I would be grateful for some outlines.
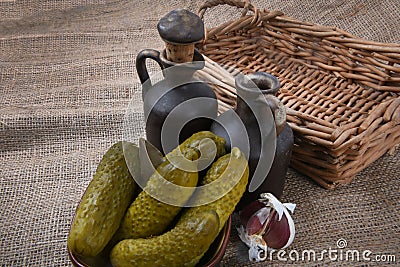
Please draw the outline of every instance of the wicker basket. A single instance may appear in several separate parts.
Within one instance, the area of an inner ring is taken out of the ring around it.
[[[207,1],[200,7],[199,14],[202,18],[207,9],[223,4],[244,8],[242,16],[238,19],[227,22],[215,28],[207,29],[206,40],[197,47],[206,56],[225,67],[238,68],[243,74],[262,70],[276,75],[281,80],[281,88],[278,96],[287,108],[288,121],[295,134],[295,145],[291,162],[292,167],[310,177],[326,188],[332,189],[341,184],[347,184],[362,170],[389,150],[393,151],[400,141],[400,45],[373,42],[358,38],[340,29],[312,24],[284,16],[282,12],[276,11],[259,10],[248,1],[219,0],[221,1]],[[236,94],[222,85],[217,93],[219,100],[227,106],[234,106]]]

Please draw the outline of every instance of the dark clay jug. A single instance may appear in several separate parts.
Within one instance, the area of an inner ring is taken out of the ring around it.
[[[246,191],[237,207],[238,210],[255,200],[260,198],[260,194],[267,192],[274,194],[278,199],[282,196],[286,173],[289,165],[293,143],[293,133],[286,121],[286,115],[285,108],[275,95],[279,89],[280,85],[279,80],[274,76],[270,74],[261,72],[257,72],[249,75],[238,75],[235,80],[238,97],[237,98],[236,107],[234,111],[228,111],[221,115],[211,126],[211,131],[223,137],[227,140],[227,150],[229,151],[232,146],[239,146],[249,158],[250,182]],[[253,179],[257,179],[256,184],[257,187],[254,192],[252,186]],[[262,171],[255,174],[257,167],[268,171]],[[251,150],[245,152],[247,144]],[[265,107],[270,108],[270,112],[266,112]],[[246,134],[240,125],[244,125]],[[247,133],[248,141],[248,145],[245,139]]]
[[[204,39],[204,27],[200,17],[186,10],[180,9],[169,13],[159,21],[158,28],[160,35],[166,43],[166,48],[161,52],[151,49],[142,50],[137,56],[136,67],[142,86],[142,96],[144,104],[144,112],[146,124],[146,132],[147,140],[165,154],[169,152],[180,143],[195,133],[204,130],[209,130],[212,122],[216,117],[218,106],[215,93],[209,85],[193,77],[194,72],[204,67],[204,58],[194,47],[194,43]],[[153,85],[149,79],[149,75],[146,66],[146,59],[155,60],[161,68],[164,78],[160,81]]]

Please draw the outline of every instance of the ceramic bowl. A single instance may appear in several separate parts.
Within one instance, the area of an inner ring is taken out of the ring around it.
[[[214,267],[218,266],[226,250],[232,225],[232,220],[231,215],[217,237],[211,245],[196,267]],[[76,255],[68,248],[69,257],[71,261],[75,267],[112,267],[111,263],[108,256],[110,252],[105,252],[95,257],[91,258],[84,258]]]

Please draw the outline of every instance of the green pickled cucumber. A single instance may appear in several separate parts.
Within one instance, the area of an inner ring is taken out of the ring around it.
[[[195,266],[207,250],[223,227],[225,223],[239,201],[246,189],[249,173],[247,162],[242,152],[237,148],[233,148],[231,153],[221,157],[213,164],[201,183],[205,185],[212,185],[192,196],[196,198],[207,198],[211,194],[220,194],[221,190],[227,193],[217,200],[201,206],[187,208],[179,219],[175,227],[170,231],[162,235],[146,239],[128,239],[120,242],[112,249],[110,257],[114,267],[115,266]],[[217,214],[218,221],[213,224],[214,229],[210,235],[199,235],[191,228],[186,226],[193,224],[193,220],[198,220],[202,215],[210,212],[211,210]]]
[[[185,202],[188,200],[195,189],[198,181],[198,172],[189,172],[176,167],[167,160],[159,165],[157,170],[150,178],[144,189],[132,203],[127,211],[115,236],[112,241],[118,241],[122,239],[148,237],[154,235],[161,234],[171,223],[174,218],[180,211]],[[192,187],[191,192],[186,190],[187,194],[171,194],[170,196],[177,203],[181,203],[181,206],[170,205],[160,201],[147,193],[149,188],[159,189],[161,194],[163,194],[163,184],[167,181],[179,186]],[[186,159],[193,160],[197,158],[197,152],[192,149],[187,149],[184,153]]]
[[[112,241],[117,242],[123,239],[147,237],[163,233],[170,225],[180,211],[185,203],[191,196],[194,191],[198,181],[198,173],[185,171],[176,167],[170,161],[166,159],[157,169],[155,173],[150,178],[144,189],[133,202],[126,213],[122,221],[119,229]],[[167,157],[175,158],[181,152],[186,159],[191,161],[196,160],[200,157],[209,158],[215,153],[217,157],[225,153],[225,140],[208,131],[204,131],[195,134],[190,137],[166,156]],[[165,181],[181,186],[188,187],[192,187],[192,190],[187,190],[176,193],[169,192],[166,188]],[[160,196],[168,197],[170,203],[180,203],[180,205],[171,205],[156,199],[147,193],[152,192]],[[213,141],[213,144],[203,141],[206,139]]]
[[[193,195],[193,198],[203,199],[207,199],[211,196],[217,196],[223,194],[220,198],[215,201],[197,207],[191,208],[195,213],[203,209],[210,209],[214,210],[218,213],[220,221],[220,227],[219,231],[221,230],[244,193],[248,182],[249,172],[247,160],[242,152],[237,148],[233,148],[230,154],[227,154],[219,158],[211,167],[200,183],[208,187],[205,190],[201,191],[197,194]]]
[[[208,249],[209,246],[218,234],[219,222],[218,214],[214,211],[210,210],[202,210],[202,212],[192,216],[181,219],[175,227],[170,231],[162,235],[146,239],[142,238],[138,239],[127,239],[120,242],[112,249],[110,256],[111,262],[114,267],[142,267],[155,266],[180,267],[184,265],[186,261],[195,255],[199,255]]]
[[[195,216],[195,213],[210,209],[216,211],[219,216],[219,227],[218,232],[220,232],[237,205],[245,191],[247,186],[249,175],[249,170],[248,165],[243,153],[237,148],[233,148],[230,154],[224,155],[217,160],[208,171],[206,175],[201,182],[202,185],[213,185],[198,194],[193,196],[195,198],[204,199],[209,198],[210,195],[218,195],[222,192],[228,192],[217,200],[204,205],[188,209],[189,216]],[[200,260],[206,251],[202,252],[204,253],[192,258],[192,260],[184,265],[182,266],[195,266]]]
[[[126,164],[121,141],[111,147],[105,154],[99,164],[91,182],[87,188],[77,209],[68,237],[67,243],[70,250],[75,253],[83,256],[90,257],[98,255],[104,248],[117,230],[122,219],[134,196],[134,193],[137,187],[130,173]],[[128,146],[135,145],[127,143]]]
[[[213,161],[221,156],[226,154],[225,147],[226,142],[224,138],[220,137],[209,131],[201,131],[194,134],[186,140],[177,148],[172,151],[172,153],[176,153],[178,150],[178,148],[183,151],[188,148],[192,148],[203,152],[201,156],[206,159],[210,158],[214,151],[212,146],[211,146],[206,142],[204,142],[205,139],[209,139],[214,142],[216,150],[216,156],[211,160]]]

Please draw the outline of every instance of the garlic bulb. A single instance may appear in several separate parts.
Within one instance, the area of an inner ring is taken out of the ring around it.
[[[249,259],[252,261],[261,261],[267,258],[265,256],[269,248],[276,249],[285,249],[293,242],[295,234],[295,228],[293,220],[290,213],[293,213],[296,205],[291,203],[282,203],[271,193],[261,194],[261,199],[260,199],[251,203],[241,211],[239,213],[242,225],[237,229],[241,240],[249,246]]]

